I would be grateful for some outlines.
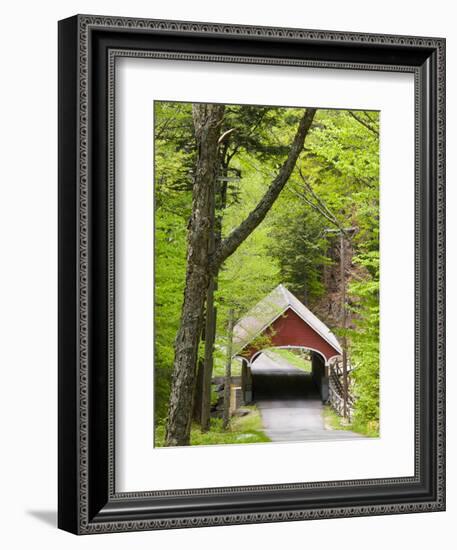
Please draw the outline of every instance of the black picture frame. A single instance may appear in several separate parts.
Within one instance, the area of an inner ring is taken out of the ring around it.
[[[58,524],[61,529],[80,534],[388,514],[445,510],[444,242],[445,124],[445,39],[433,38],[278,28],[80,15],[59,21],[59,465]],[[113,99],[110,90],[114,79],[113,62],[117,52],[132,56],[142,55],[176,59],[193,59],[308,66],[413,73],[415,78],[416,283],[415,473],[414,477],[295,484],[116,494],[113,478],[114,435],[113,318],[114,313],[113,228]]]

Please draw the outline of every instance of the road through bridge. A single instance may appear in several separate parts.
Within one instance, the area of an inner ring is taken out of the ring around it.
[[[312,378],[312,374],[299,369],[273,350],[267,350],[259,355],[252,367],[253,386],[255,390],[254,400],[260,411],[265,434],[274,442],[289,441],[320,441],[358,439],[363,436],[348,430],[334,430],[324,424],[324,406],[319,392]]]

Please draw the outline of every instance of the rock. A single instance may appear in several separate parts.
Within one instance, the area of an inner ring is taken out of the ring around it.
[[[239,417],[243,417],[250,414],[250,410],[239,408],[241,409],[238,409],[233,412],[233,416]]]

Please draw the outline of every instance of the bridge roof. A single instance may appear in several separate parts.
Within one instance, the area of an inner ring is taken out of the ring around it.
[[[278,318],[290,308],[306,323],[340,354],[343,352],[337,339],[330,329],[284,286],[280,284],[264,298],[259,302],[242,318],[237,323],[234,328],[233,337],[233,344],[235,355],[243,349],[258,336],[259,336]]]

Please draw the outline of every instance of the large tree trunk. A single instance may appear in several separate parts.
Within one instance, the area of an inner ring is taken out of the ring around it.
[[[220,136],[220,128],[224,112],[224,106],[211,104],[194,104],[192,109],[195,132],[198,148],[198,155],[193,192],[192,212],[188,232],[186,281],[180,326],[175,342],[175,357],[166,432],[166,446],[180,446],[189,444],[192,413],[192,401],[195,382],[197,353],[206,294],[209,281],[209,248],[211,229],[211,210],[218,164],[218,140]]]

